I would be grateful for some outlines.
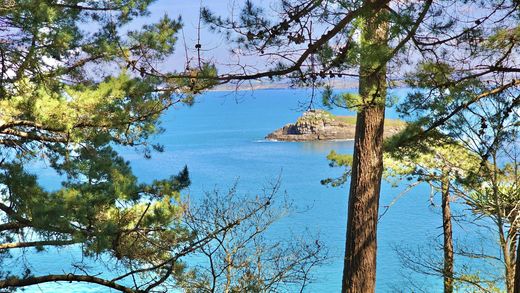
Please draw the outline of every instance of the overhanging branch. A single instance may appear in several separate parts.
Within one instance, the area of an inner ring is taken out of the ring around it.
[[[86,275],[64,274],[60,275],[48,275],[36,277],[30,277],[21,279],[14,277],[3,280],[0,280],[0,288],[6,288],[21,287],[51,282],[80,282],[93,283],[120,291],[129,293],[142,292],[119,284],[112,281],[109,281],[98,277]]]

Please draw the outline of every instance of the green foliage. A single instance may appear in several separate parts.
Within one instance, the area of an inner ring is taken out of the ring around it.
[[[361,96],[359,94],[351,93],[345,93],[340,96],[341,102],[347,109],[353,110],[357,110],[363,103]]]
[[[195,234],[183,223],[187,207],[180,193],[190,185],[188,169],[184,168],[178,175],[146,184],[138,182],[129,165],[114,149],[121,146],[138,147],[148,159],[152,150],[161,151],[163,146],[149,144],[150,137],[162,132],[159,119],[162,113],[176,103],[193,104],[195,95],[215,84],[216,68],[209,63],[192,72],[192,77],[178,77],[176,72],[161,73],[150,64],[157,64],[172,54],[182,25],[181,19],[172,19],[165,15],[157,23],[144,25],[139,30],[126,30],[126,26],[138,17],[146,16],[152,0],[63,1],[24,0],[0,4],[1,37],[10,41],[0,42],[2,61],[0,73],[0,155],[0,218],[1,222],[0,245],[3,255],[8,257],[10,250],[27,246],[43,253],[48,247],[76,245],[85,257],[91,257],[93,261],[101,257],[108,257],[118,264],[122,271],[144,269],[143,280],[149,281],[167,272],[168,279],[182,283],[194,278],[181,261],[172,261],[183,248],[189,245]],[[28,168],[36,162],[48,164],[63,181],[60,189],[52,191],[44,189]],[[12,271],[0,270],[1,279],[21,280],[32,277],[31,273],[20,275],[21,266]]]
[[[474,175],[479,169],[481,161],[479,155],[470,151],[462,145],[455,142],[448,137],[439,134],[430,136],[428,139],[406,144],[402,142],[415,135],[417,130],[417,124],[408,124],[406,128],[399,133],[385,140],[384,167],[384,178],[395,186],[403,180],[409,181],[413,180],[427,182],[439,182],[443,176],[447,176],[452,180],[456,180],[460,182]],[[332,150],[327,157],[330,167],[341,167],[345,168],[345,172],[341,177],[334,179],[329,178],[321,181],[324,185],[329,184],[334,187],[344,184],[350,175],[350,169],[353,159],[352,155],[344,154],[338,154]]]
[[[183,210],[179,192],[189,184],[187,169],[166,180],[158,180],[150,184],[138,184],[136,178],[132,175],[129,165],[108,146],[98,149],[94,148],[82,149],[68,160],[53,166],[68,179],[63,182],[63,188],[53,192],[44,191],[38,184],[35,176],[27,173],[20,162],[2,165],[3,173],[0,177],[0,182],[4,187],[2,191],[4,202],[9,202],[10,217],[14,219],[23,219],[44,239],[67,239],[77,243],[83,243],[84,254],[93,256],[107,252],[112,254],[119,259],[156,261],[165,257],[165,251],[154,249],[148,242],[152,239],[161,239],[163,244],[173,247],[177,244],[177,239],[186,233],[179,223]],[[149,231],[146,236],[142,234],[145,230],[161,228]],[[162,227],[170,227],[166,231]]]
[[[471,208],[473,212],[481,216],[483,215],[488,217],[497,218],[499,217],[508,222],[513,226],[520,224],[515,216],[515,212],[518,208],[518,202],[520,202],[520,179],[518,172],[520,165],[518,162],[508,162],[494,171],[495,166],[490,165],[486,165],[481,173],[475,173],[464,180],[464,189],[467,194],[466,202]],[[493,177],[489,176],[488,172],[494,175]]]
[[[358,111],[364,107],[365,102],[361,95],[357,93],[353,93],[349,92],[339,94],[335,94],[332,87],[329,85],[324,85],[322,93],[322,103],[326,108],[331,109],[335,107],[347,109],[353,111]],[[385,97],[385,106],[390,107],[397,104],[399,98],[393,95]],[[398,120],[393,119],[397,122]]]
[[[340,177],[336,178],[329,178],[321,180],[321,185],[329,185],[333,187],[338,187],[344,184],[348,179],[351,173],[351,169],[353,158],[353,156],[349,154],[338,154],[333,150],[326,156],[329,161],[329,167],[341,167],[345,168],[344,172]]]
[[[236,41],[240,49],[246,49],[248,54],[260,54],[268,57],[279,56],[281,52],[303,52],[306,56],[296,53],[283,55],[288,64],[296,64],[291,78],[298,79],[298,84],[315,87],[325,84],[328,78],[341,77],[338,72],[360,72],[360,94],[335,95],[330,87],[324,87],[323,104],[330,108],[335,106],[356,110],[369,106],[388,106],[386,90],[386,65],[391,61],[394,76],[401,77],[399,71],[415,66],[415,70],[407,75],[405,81],[415,90],[400,104],[399,111],[411,122],[406,130],[385,143],[386,151],[385,164],[392,173],[387,176],[422,180],[432,183],[444,176],[460,186],[472,173],[481,179],[486,176],[478,171],[486,165],[489,153],[498,148],[502,140],[511,135],[510,124],[518,125],[514,110],[518,104],[518,87],[511,91],[508,105],[490,117],[486,116],[490,111],[476,109],[475,104],[493,104],[504,99],[488,93],[496,89],[503,91],[510,87],[500,88],[510,79],[515,80],[518,40],[518,0],[506,1],[399,1],[393,5],[390,13],[374,13],[375,9],[364,9],[346,24],[340,22],[365,4],[378,1],[316,1],[316,6],[298,1],[281,1],[280,23],[273,22],[271,16],[252,5],[252,1],[247,1],[240,21],[207,18],[208,22],[231,36],[237,35]],[[352,162],[332,152],[329,157],[333,166],[348,166]],[[376,38],[378,26],[373,24],[389,24],[388,41]],[[322,183],[340,185],[346,181],[346,175],[337,180],[327,179]],[[322,36],[311,27],[314,22],[325,27]],[[335,29],[337,33],[333,39],[325,37]],[[321,40],[325,41],[317,49],[312,46]],[[408,54],[402,59],[396,58],[400,52]],[[380,79],[373,73],[378,70],[382,73]],[[377,179],[370,183],[377,184]]]
[[[153,1],[147,0],[75,1],[51,1],[36,0],[32,1],[16,1],[14,5],[4,5],[0,11],[0,19],[8,28],[11,42],[3,42],[0,46],[5,58],[3,75],[8,71],[14,72],[14,82],[27,77],[33,82],[45,84],[54,89],[59,88],[65,74],[70,84],[71,79],[75,82],[88,82],[91,77],[87,78],[85,69],[94,62],[101,68],[106,65],[120,62],[124,60],[141,58],[142,61],[151,61],[172,52],[177,32],[180,28],[180,21],[170,19],[166,16],[156,24],[144,26],[140,31],[132,31],[123,36],[121,28],[136,18],[147,14],[147,7]],[[15,88],[9,83],[2,83],[2,91],[8,94]],[[88,24],[90,32],[86,32],[81,26]]]
[[[89,282],[125,292],[143,292],[177,290],[196,291],[209,288],[209,282],[195,270],[187,267],[183,261],[187,255],[204,255],[211,243],[222,249],[221,240],[234,234],[249,245],[236,244],[231,256],[244,257],[244,263],[249,262],[249,251],[255,251],[261,274],[252,275],[239,268],[235,290],[264,288],[279,283],[307,285],[309,269],[323,261],[319,241],[313,241],[297,247],[291,243],[263,244],[260,234],[283,214],[274,213],[270,208],[274,200],[274,193],[266,201],[238,199],[233,203],[223,200],[217,203],[207,199],[195,216],[194,209],[181,194],[191,183],[187,166],[176,175],[149,183],[139,183],[129,164],[115,150],[125,146],[137,147],[144,152],[145,158],[150,158],[152,150],[162,151],[163,146],[150,144],[150,137],[161,132],[160,117],[165,110],[176,104],[194,105],[195,96],[218,82],[216,65],[200,60],[196,67],[187,67],[182,73],[165,71],[155,66],[171,56],[177,41],[177,34],[182,27],[181,19],[161,18],[157,23],[143,25],[139,30],[126,30],[135,18],[148,15],[148,6],[153,0],[65,1],[26,0],[0,4],[1,38],[9,41],[0,42],[1,61],[0,68],[0,210],[0,261],[19,254],[28,254],[27,262],[12,269],[0,269],[0,288],[11,290],[33,284],[60,281]],[[73,246],[80,259],[53,275],[39,275],[29,269],[34,251],[45,253],[63,246]],[[61,176],[62,184],[57,190],[46,190],[31,171],[36,162],[45,164]],[[120,275],[110,281],[100,270]],[[251,14],[259,12],[248,2],[245,12]]]
[[[132,31],[128,33],[135,45],[144,46],[157,53],[154,57],[159,58],[165,54],[172,53],[177,40],[176,35],[181,28],[181,19],[175,20],[170,20],[166,14],[158,23],[151,25],[143,25],[143,31]]]
[[[444,140],[430,138],[427,140],[418,142],[410,147],[402,147],[386,152],[384,157],[385,173],[386,178],[401,178],[405,177],[410,181],[410,176],[415,177],[418,181],[435,182],[439,182],[444,178],[448,178],[451,180],[461,180],[471,175],[478,170],[480,163],[480,157],[460,144],[450,140],[445,137]]]
[[[504,292],[500,287],[497,281],[490,281],[481,276],[485,273],[479,272],[471,274],[464,274],[459,277],[456,281],[454,285],[454,289],[458,292],[483,292],[496,293],[500,293]],[[478,289],[474,284],[482,284],[484,285],[479,285]]]
[[[416,71],[406,80],[409,85],[420,88],[425,88],[430,86],[433,84],[444,84],[448,83],[452,80],[452,76],[454,69],[447,64],[443,63],[423,62],[418,65]]]
[[[179,86],[183,88],[185,92],[185,96],[182,97],[181,102],[191,106],[194,102],[195,96],[200,93],[204,90],[213,86],[217,84],[217,81],[213,78],[217,76],[217,70],[214,64],[208,63],[202,63],[200,67],[196,68],[190,68],[187,73],[189,77],[184,78],[180,79],[173,79]]]
[[[492,49],[507,50],[507,48],[513,44],[520,42],[520,26],[516,26],[515,28],[509,29],[502,28],[495,31],[493,35],[492,35],[487,39],[485,44],[487,48]]]
[[[352,164],[353,156],[351,155],[344,155],[338,154],[333,150],[327,155],[327,159],[331,162],[329,163],[330,167],[350,167]]]
[[[336,96],[334,94],[333,89],[331,86],[327,85],[325,86],[324,86],[322,94],[322,104],[329,109],[332,109],[333,105],[334,105]]]

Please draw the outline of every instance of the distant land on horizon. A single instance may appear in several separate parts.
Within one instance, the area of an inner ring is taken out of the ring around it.
[[[245,82],[239,85],[235,84],[225,84],[216,86],[208,91],[246,91],[253,90],[276,89],[303,88],[305,87],[301,87],[295,86],[288,82],[268,82],[257,81],[253,82]],[[358,80],[333,80],[327,83],[335,89],[356,89],[358,86]],[[401,81],[392,81],[394,87],[403,87],[404,83]]]

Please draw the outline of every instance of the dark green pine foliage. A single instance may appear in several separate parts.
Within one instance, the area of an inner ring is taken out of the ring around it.
[[[153,150],[162,151],[162,146],[148,143],[151,137],[162,132],[159,122],[160,114],[174,104],[193,104],[193,95],[215,83],[206,78],[193,79],[189,76],[207,77],[216,75],[215,68],[209,64],[185,74],[154,67],[173,54],[182,21],[164,16],[155,23],[131,31],[125,28],[136,18],[149,16],[148,7],[153,0],[134,0],[86,1],[23,0],[0,2],[0,251],[5,265],[9,262],[9,256],[18,257],[24,252],[53,250],[57,247],[74,245],[93,261],[106,257],[112,258],[122,273],[122,279],[106,280],[79,263],[74,270],[43,276],[31,271],[31,263],[17,262],[21,266],[10,268],[3,266],[0,272],[0,288],[10,288],[55,281],[81,281],[94,283],[123,291],[151,289],[166,281],[184,282],[192,276],[178,259],[180,253],[185,253],[195,235],[182,222],[186,207],[180,192],[190,184],[187,167],[180,171],[178,175],[146,184],[138,182],[129,165],[115,150],[116,146],[132,146],[149,159]],[[35,164],[46,164],[61,176],[62,184],[58,190],[51,191],[41,187],[34,169]],[[139,272],[140,279],[127,283]],[[132,284],[127,288],[119,283]],[[185,77],[171,78],[179,74]]]

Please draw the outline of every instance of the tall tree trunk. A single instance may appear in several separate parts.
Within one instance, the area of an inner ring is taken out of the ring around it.
[[[499,177],[500,168],[499,170],[496,149],[491,154],[493,165],[491,181],[492,183],[492,191],[494,208],[493,212],[495,215],[495,220],[497,225],[499,238],[500,247],[503,253],[506,287],[506,292],[510,293],[514,291],[514,268],[515,264],[513,259],[514,249],[511,249],[511,242],[515,238],[510,238],[509,233],[506,232],[508,219],[507,216],[503,216],[507,214],[499,189]],[[514,227],[510,227],[511,230]]]
[[[517,243],[516,262],[515,274],[514,285],[514,293],[520,293],[520,232],[517,232]]]
[[[507,253],[508,261],[505,263],[506,267],[506,288],[508,293],[514,293],[516,285],[515,284],[517,275],[516,274],[518,263],[517,258],[518,260],[517,251],[518,253],[517,233],[516,229],[512,224],[508,230],[507,241],[508,247],[508,255]],[[506,256],[504,253],[504,259]]]
[[[450,203],[450,186],[449,177],[444,173],[441,183],[442,202],[443,228],[444,244],[443,242],[444,258],[444,270],[443,274],[444,280],[444,293],[452,293],[454,289],[453,279],[454,271],[454,261],[453,238],[452,225]]]
[[[376,239],[379,203],[379,197],[383,164],[383,151],[382,147],[386,92],[386,64],[380,64],[387,52],[388,32],[388,24],[384,10],[372,12],[367,16],[361,33],[361,53],[359,87],[361,105],[358,109],[356,127],[353,163],[348,207],[346,241],[342,288],[342,292],[363,293],[375,292],[376,268],[376,258],[377,244]],[[375,3],[377,0],[365,0],[365,4]]]
[[[510,244],[507,240],[506,244],[503,249],[504,255],[505,276],[506,282],[506,292],[510,293],[514,293],[515,271],[515,261],[513,258],[515,253],[511,250],[511,242]]]

